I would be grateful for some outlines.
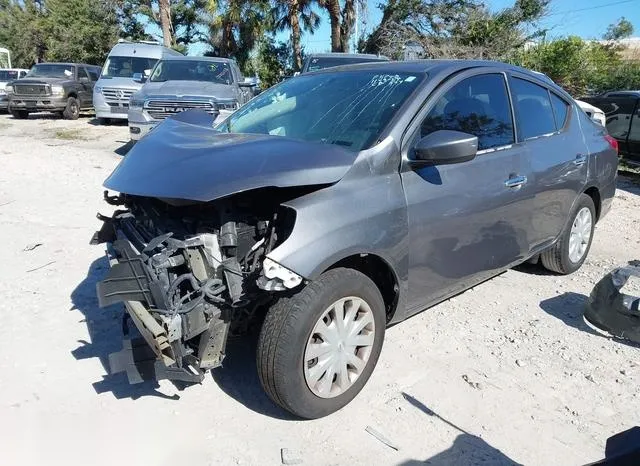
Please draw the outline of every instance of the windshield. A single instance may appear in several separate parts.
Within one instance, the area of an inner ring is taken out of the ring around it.
[[[315,58],[311,58],[307,70],[310,72],[342,65],[347,65],[361,63],[365,63],[386,61],[386,60],[375,58],[340,57],[319,57]]]
[[[102,71],[101,78],[132,78],[135,73],[139,73],[148,76],[159,59],[153,58],[117,56],[109,56],[105,63]]]
[[[13,80],[18,79],[18,71],[2,70],[0,70],[0,82],[7,82]]]
[[[27,77],[61,78],[73,78],[75,73],[73,65],[53,64],[38,64],[33,66],[27,75]]]
[[[223,62],[199,60],[161,60],[154,70],[150,79],[151,82],[177,81],[201,81],[228,85],[233,83],[233,80],[230,67],[227,63]]]
[[[352,151],[360,151],[374,144],[387,124],[409,96],[418,86],[422,79],[421,75],[402,73],[390,73],[369,70],[311,75],[303,75],[286,81],[257,96],[221,124],[217,129],[229,132],[267,134],[342,146]]]

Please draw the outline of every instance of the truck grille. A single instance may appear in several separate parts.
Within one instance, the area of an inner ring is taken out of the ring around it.
[[[135,91],[134,89],[105,88],[103,88],[102,93],[108,104],[109,102],[116,103],[128,103],[131,96]]]
[[[145,108],[152,118],[161,120],[181,112],[192,109],[200,109],[212,114],[216,111],[215,107],[211,102],[199,101],[180,101],[158,100],[153,100],[146,103]]]
[[[50,86],[46,84],[15,84],[14,87],[15,93],[19,95],[26,95],[43,96],[50,95]]]

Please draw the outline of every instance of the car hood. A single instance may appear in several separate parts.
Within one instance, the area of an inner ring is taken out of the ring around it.
[[[168,96],[172,97],[191,96],[200,96],[211,97],[221,99],[230,99],[234,97],[234,88],[230,85],[211,83],[199,81],[168,81],[164,82],[147,82],[140,92],[146,97],[153,96]]]
[[[105,181],[104,186],[108,189],[127,194],[160,198],[181,199],[206,202],[240,192],[265,187],[293,187],[331,184],[340,180],[353,164],[357,154],[334,145],[307,142],[269,135],[222,133],[209,126],[195,123],[194,112],[190,111],[164,121],[137,143]],[[204,114],[202,118],[211,120],[211,116]]]

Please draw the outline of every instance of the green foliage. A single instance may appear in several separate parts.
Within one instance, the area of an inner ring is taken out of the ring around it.
[[[263,38],[259,43],[257,53],[253,61],[255,70],[260,78],[263,88],[267,88],[281,81],[284,76],[290,76],[294,71],[292,67],[293,59],[292,49],[290,45],[283,42],[277,43],[272,35]]]
[[[424,52],[423,56],[431,58],[477,58],[505,60],[532,38],[540,36],[543,32],[534,26],[546,13],[549,0],[516,0],[513,6],[497,12],[490,11],[482,0],[389,0],[384,7],[382,21],[363,45],[362,50],[371,53],[380,53],[398,59],[402,59],[404,47],[410,42],[420,44]]]
[[[116,11],[113,5],[104,1],[86,0],[47,0],[45,3],[48,13],[44,20],[48,39],[46,45],[46,61],[70,61],[95,64],[101,65],[110,49],[117,40],[119,30]]]
[[[618,20],[618,22],[610,25],[609,26],[603,38],[610,41],[615,41],[626,38],[632,36],[634,29],[633,24],[625,18],[623,17]]]
[[[229,0],[227,1],[210,1],[208,5],[208,24],[209,34],[206,42],[210,48],[206,55],[235,58],[244,74],[252,74],[250,56],[258,40],[269,27],[269,0]]]
[[[574,96],[583,96],[589,94],[596,94],[611,90],[630,89],[640,88],[640,63],[626,62],[620,58],[618,45],[591,41],[587,42],[578,37],[567,37],[543,43],[526,51],[521,52],[513,61],[517,64],[544,73]]]
[[[39,61],[72,61],[102,64],[108,52],[117,39],[119,30],[115,3],[105,0],[0,0],[0,42],[12,52],[14,66],[27,68]]]

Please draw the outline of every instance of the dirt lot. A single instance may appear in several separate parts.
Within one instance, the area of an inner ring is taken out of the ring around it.
[[[27,122],[0,115],[0,293],[0,451],[5,465],[142,465],[281,464],[281,448],[289,449],[287,460],[301,460],[305,464],[432,464],[583,464],[600,458],[608,436],[638,424],[640,409],[640,354],[638,348],[602,337],[589,329],[581,319],[583,304],[594,283],[612,267],[640,256],[640,187],[621,177],[613,211],[598,225],[591,255],[582,270],[572,276],[558,277],[531,266],[515,269],[388,330],[380,362],[365,390],[348,407],[328,418],[306,422],[293,420],[270,403],[259,387],[253,356],[256,344],[249,338],[234,341],[224,367],[205,379],[204,384],[179,390],[170,382],[129,386],[123,374],[107,375],[106,355],[119,349],[121,307],[99,310],[93,289],[107,268],[102,248],[87,244],[97,226],[96,211],[109,212],[102,200],[102,182],[125,153],[128,135],[126,126],[96,127],[88,117],[74,122],[32,116]],[[370,425],[398,446],[393,450],[364,430]]]

